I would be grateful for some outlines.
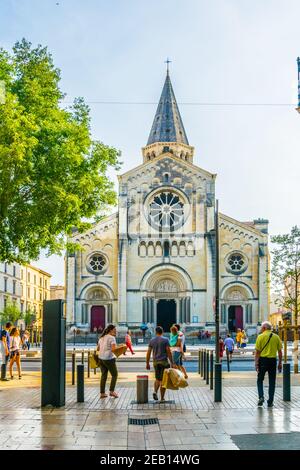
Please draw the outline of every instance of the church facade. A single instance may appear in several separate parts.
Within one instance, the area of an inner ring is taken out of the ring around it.
[[[72,239],[81,245],[84,250],[66,254],[66,282],[67,322],[89,331],[101,328],[112,322],[125,327],[133,328],[145,323],[152,326],[161,325],[167,331],[172,324],[177,322],[191,328],[212,328],[214,324],[215,272],[216,264],[215,229],[215,189],[216,175],[194,165],[194,149],[188,142],[168,71],[147,144],[142,150],[143,158],[142,164],[119,177],[119,197],[118,212],[98,222],[84,234],[74,232]],[[258,219],[251,222],[241,222],[219,213],[220,322],[222,330],[235,331],[237,327],[256,330],[257,325],[268,318],[268,308],[269,304],[267,274],[269,267],[268,236],[268,220]]]

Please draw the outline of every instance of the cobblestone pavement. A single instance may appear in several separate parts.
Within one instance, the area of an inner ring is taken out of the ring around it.
[[[167,391],[166,399],[175,403],[137,405],[132,403],[135,399],[135,389],[131,387],[118,387],[119,399],[108,398],[100,401],[98,386],[85,387],[85,403],[76,403],[76,388],[68,386],[66,406],[60,409],[49,407],[40,409],[40,389],[36,387],[30,388],[2,389],[0,393],[0,449],[93,449],[97,450],[124,449],[164,449],[169,450],[236,449],[240,448],[233,441],[232,436],[239,436],[246,435],[271,434],[274,438],[269,439],[269,448],[276,448],[276,435],[288,433],[299,438],[300,449],[300,386],[295,386],[292,390],[292,401],[288,403],[282,401],[282,389],[277,389],[274,409],[257,408],[256,387],[223,387],[223,403],[213,403],[213,392],[206,387],[190,387],[176,391]],[[128,418],[158,418],[158,424],[150,425],[133,425],[128,422]]]

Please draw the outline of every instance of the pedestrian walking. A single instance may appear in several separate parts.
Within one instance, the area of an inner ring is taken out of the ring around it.
[[[241,345],[242,333],[240,328],[238,328],[237,331],[236,337],[237,349],[240,349]]]
[[[22,349],[26,350],[26,348],[29,352],[30,346],[30,334],[28,330],[25,330],[22,338]]]
[[[182,346],[182,350],[183,352],[180,357],[180,366],[185,378],[187,379],[188,377],[186,370],[186,369],[183,364],[184,358],[185,360],[186,346],[186,339],[184,334],[181,330],[181,328],[180,324],[175,324],[174,326],[176,327],[178,331],[179,339],[181,340]]]
[[[225,349],[224,342],[221,336],[219,336],[219,352],[220,362],[222,362],[222,361],[224,350]]]
[[[245,349],[247,345],[248,341],[247,335],[246,334],[244,330],[242,330],[241,335],[241,347],[242,351],[240,352],[245,353]]]
[[[156,332],[156,336],[150,340],[146,357],[146,369],[150,371],[150,364],[151,352],[153,356],[153,364],[155,372],[155,379],[154,386],[153,399],[157,401],[158,399],[158,390],[160,390],[161,398],[161,402],[166,401],[164,400],[166,388],[162,387],[162,382],[164,370],[170,367],[170,363],[173,367],[173,361],[170,346],[169,339],[163,336],[163,327],[157,326],[155,330]]]
[[[135,354],[132,347],[131,332],[132,331],[128,330],[126,335],[125,338],[125,343],[127,347],[127,349],[129,349],[132,355],[134,355]],[[127,350],[126,351],[124,354],[125,356],[127,351]]]
[[[1,342],[0,344],[1,348],[0,353],[1,351],[1,381],[6,381],[10,380],[6,378],[7,365],[10,357],[10,332],[12,325],[10,322],[7,322],[4,329],[1,332]]]
[[[226,355],[229,356],[229,361],[231,364],[232,360],[232,357],[234,349],[234,341],[229,333],[227,336],[224,342],[224,346],[226,350]]]
[[[258,374],[257,379],[258,397],[259,395],[258,405],[259,407],[263,406],[264,400],[264,396],[263,383],[266,372],[268,372],[269,380],[269,398],[267,403],[269,408],[273,407],[276,379],[277,353],[279,358],[278,365],[278,371],[281,372],[282,368],[282,343],[278,335],[272,332],[272,326],[270,322],[266,321],[262,323],[261,330],[261,334],[258,335],[255,346],[255,366]]]
[[[11,380],[14,378],[13,373],[13,366],[16,362],[19,378],[20,379],[22,378],[21,371],[21,359],[20,352],[22,344],[22,343],[19,330],[15,327],[14,326],[11,330],[10,335],[10,365],[9,363],[10,376]]]
[[[100,398],[105,398],[108,396],[105,391],[108,373],[109,371],[111,375],[111,379],[109,391],[109,396],[116,398],[118,398],[118,395],[115,390],[118,374],[116,363],[116,357],[114,356],[114,352],[117,348],[116,337],[116,328],[114,324],[109,324],[104,330],[100,336],[97,348],[99,352],[99,363],[101,372],[100,391]]]

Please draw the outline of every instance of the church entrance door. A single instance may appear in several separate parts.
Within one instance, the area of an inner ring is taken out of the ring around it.
[[[163,328],[164,332],[170,332],[170,328],[175,322],[176,324],[176,303],[174,299],[162,299],[158,301],[157,306],[157,326],[161,326]]]
[[[238,328],[243,329],[243,310],[242,306],[230,306],[228,310],[228,326],[229,332],[236,332]]]
[[[98,332],[99,330],[102,331],[105,327],[105,307],[103,306],[92,306],[91,311],[91,331],[94,331],[95,327],[96,328]]]

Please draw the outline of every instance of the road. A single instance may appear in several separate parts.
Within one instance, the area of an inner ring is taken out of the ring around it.
[[[134,361],[118,362],[118,368],[120,372],[135,372],[139,373],[141,372],[145,372],[145,366],[143,362]],[[232,371],[254,371],[254,363],[253,359],[245,359],[241,360],[233,361],[230,365]],[[41,370],[41,362],[36,361],[32,362],[26,361],[22,361],[22,369],[25,371],[37,371]],[[198,361],[189,361],[185,363],[185,365],[188,372],[198,372]],[[227,365],[226,361],[223,361],[223,370],[226,371],[227,369]],[[67,362],[67,370],[71,370],[71,362]]]

